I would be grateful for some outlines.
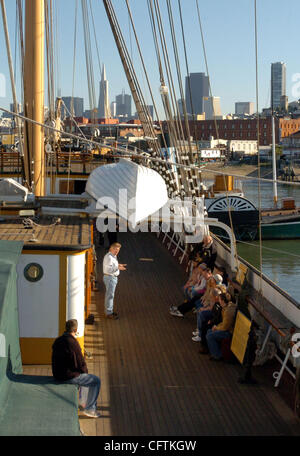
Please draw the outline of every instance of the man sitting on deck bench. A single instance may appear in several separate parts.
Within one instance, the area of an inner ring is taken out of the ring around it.
[[[83,411],[84,414],[90,417],[97,418],[101,416],[96,410],[96,406],[101,384],[99,377],[88,373],[87,365],[82,354],[81,347],[76,339],[76,335],[78,328],[78,323],[76,319],[71,319],[66,322],[66,332],[61,336],[56,339],[52,347],[52,372],[56,381],[74,384],[83,387],[87,387],[88,389],[87,403]]]

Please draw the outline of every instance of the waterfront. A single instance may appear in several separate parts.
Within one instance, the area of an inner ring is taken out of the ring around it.
[[[300,302],[300,287],[299,283],[300,271],[300,240],[290,240],[262,241],[262,272],[280,287],[291,295],[295,299]],[[249,243],[238,243],[238,254],[260,270],[260,254],[259,241]],[[300,186],[294,185],[278,184],[278,195],[279,205],[281,205],[281,199],[285,197],[294,197],[297,206],[300,206]],[[252,201],[257,208],[258,204],[258,180],[243,181],[243,190],[246,198]],[[273,207],[273,196],[272,183],[266,182],[261,182],[261,208]]]

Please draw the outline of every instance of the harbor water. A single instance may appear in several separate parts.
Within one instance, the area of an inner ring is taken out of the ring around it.
[[[262,241],[262,245],[261,250],[258,241],[246,243],[238,242],[238,254],[243,258],[260,270],[260,250],[262,254],[262,272],[281,288],[291,295],[295,299],[300,303],[300,239],[295,240],[282,240]],[[300,207],[300,185],[294,185],[278,184],[278,202],[280,208],[282,198],[291,197],[295,198],[296,206]],[[259,200],[258,180],[244,181],[242,186],[245,198],[249,199],[257,208]],[[271,182],[261,182],[260,188],[261,204],[261,209],[273,207],[273,186]]]

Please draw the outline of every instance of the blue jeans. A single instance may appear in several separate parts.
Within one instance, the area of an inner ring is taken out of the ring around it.
[[[109,315],[113,313],[114,297],[115,291],[118,281],[118,277],[107,275],[103,275],[103,281],[105,285],[106,289],[104,306],[104,310],[106,315]]]
[[[197,326],[199,333],[200,338],[201,336],[201,332],[202,326],[204,322],[208,322],[212,317],[213,315],[211,311],[212,310],[204,310],[201,312],[197,312]]]
[[[197,310],[201,308],[202,306],[203,308],[203,304],[200,297],[195,303],[195,307]]]
[[[87,388],[88,390],[87,400],[85,406],[85,410],[96,410],[96,406],[97,400],[100,390],[101,383],[100,378],[92,374],[81,373],[79,376],[69,380],[66,383],[74,384],[83,387]]]
[[[184,296],[186,299],[190,299],[191,298],[190,293],[190,292],[189,288],[184,288],[183,286],[183,292]]]
[[[222,357],[221,345],[221,341],[231,336],[231,333],[228,331],[221,331],[219,330],[213,331],[210,328],[207,332],[206,338],[208,346],[208,349],[210,353],[214,358],[219,359]]]

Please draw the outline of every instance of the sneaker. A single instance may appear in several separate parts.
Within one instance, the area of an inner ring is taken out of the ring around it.
[[[98,418],[102,415],[96,410],[92,410],[94,409],[90,410],[84,410],[83,413],[85,415],[92,418]]]
[[[222,361],[222,357],[218,358],[214,357],[215,356],[210,356],[209,359],[210,361],[214,361],[217,362]]]
[[[183,317],[184,315],[177,309],[173,309],[175,310],[170,310],[170,314],[174,316]]]
[[[199,334],[198,328],[197,330],[193,331],[192,334],[194,336],[200,335]]]
[[[117,313],[114,313],[106,315],[107,320],[108,319],[112,319],[115,320],[119,318],[118,314]]]
[[[169,310],[172,311],[177,310],[177,307],[173,305],[172,306],[171,305]]]
[[[199,335],[195,335],[197,336],[192,337],[192,340],[195,342],[201,342],[201,337]]]

